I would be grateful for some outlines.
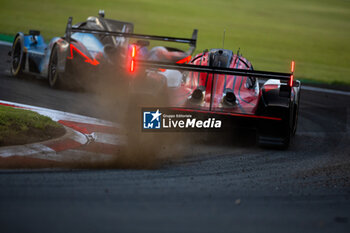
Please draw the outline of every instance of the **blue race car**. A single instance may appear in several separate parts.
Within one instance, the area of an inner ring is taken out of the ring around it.
[[[88,17],[86,21],[72,25],[72,17],[69,18],[64,37],[55,37],[47,45],[38,30],[30,30],[28,35],[21,32],[16,34],[10,54],[11,58],[11,72],[13,76],[18,76],[23,73],[30,74],[48,79],[48,82],[51,87],[56,87],[62,84],[67,84],[75,86],[82,86],[90,84],[110,74],[120,76],[128,70],[132,72],[134,68],[134,58],[137,49],[138,57],[143,57],[144,59],[174,61],[181,61],[190,55],[195,50],[197,35],[197,30],[194,31],[191,39],[171,37],[137,34],[133,33],[134,29],[134,25],[129,22],[125,22],[104,18],[104,11],[100,11],[98,17],[92,16]],[[188,51],[184,51],[168,47],[158,46],[151,49],[146,48],[150,45],[149,40],[156,40],[170,42],[188,43],[190,47]]]

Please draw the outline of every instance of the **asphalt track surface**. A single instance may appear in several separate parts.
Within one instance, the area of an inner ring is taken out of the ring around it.
[[[301,108],[298,131],[292,146],[286,151],[260,149],[253,144],[233,144],[226,141],[197,146],[198,152],[151,170],[123,169],[98,169],[86,170],[48,169],[0,170],[0,232],[177,232],[350,232],[350,153],[349,122],[350,96],[310,91],[302,91]],[[8,47],[0,46],[0,99],[98,117],[106,116],[102,107],[92,93],[57,90],[50,89],[45,81],[32,78],[16,79],[10,77],[8,72],[7,55]]]

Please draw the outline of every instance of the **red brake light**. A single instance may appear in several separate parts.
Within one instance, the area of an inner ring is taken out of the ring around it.
[[[295,63],[296,62],[292,61],[291,66],[291,73],[292,73],[290,77],[290,81],[289,86],[292,87],[293,85],[294,77],[294,73]]]
[[[131,60],[131,64],[130,69],[131,72],[134,72],[134,60]]]
[[[136,45],[133,45],[132,48],[132,56],[131,54],[132,58],[135,58],[136,52]]]
[[[134,72],[135,70],[135,65],[136,49],[136,45],[132,44],[134,45],[131,45],[130,64],[130,72]]]

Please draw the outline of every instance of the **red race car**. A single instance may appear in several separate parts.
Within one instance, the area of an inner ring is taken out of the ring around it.
[[[301,82],[294,79],[294,60],[291,65],[291,72],[287,73],[260,71],[254,70],[252,64],[238,52],[236,54],[230,50],[222,49],[211,49],[176,63],[148,57],[144,57],[132,61],[135,67],[131,72],[138,73],[134,79],[143,79],[141,86],[143,90],[147,89],[147,82],[152,84],[149,89],[152,94],[166,93],[169,100],[169,105],[177,111],[201,114],[211,114],[224,116],[236,121],[239,126],[254,126],[257,131],[257,138],[259,145],[287,148],[296,131],[297,125]],[[161,85],[154,85],[155,80]]]

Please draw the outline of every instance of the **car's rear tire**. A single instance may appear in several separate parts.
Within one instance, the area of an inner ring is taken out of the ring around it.
[[[57,69],[58,65],[58,50],[56,45],[54,45],[51,52],[49,64],[48,71],[48,82],[50,87],[55,88],[59,87],[61,82],[61,77],[60,79],[61,74],[59,73]]]
[[[24,65],[24,53],[22,43],[20,36],[17,36],[15,39],[14,43],[13,43],[11,55],[12,55],[11,64],[11,72],[12,76],[16,77],[21,76]]]
[[[257,142],[260,147],[268,148],[283,149],[287,149],[290,145],[293,134],[294,128],[293,130],[294,121],[290,119],[294,119],[293,113],[293,109],[288,109],[288,112],[282,118],[282,122],[272,122],[268,124],[267,123],[263,123],[259,126],[257,134]],[[283,111],[283,109],[280,110]]]
[[[292,135],[294,136],[296,134],[298,122],[299,109],[300,103],[300,92],[299,90],[298,96],[297,103],[294,104],[293,121],[293,130]]]
[[[276,135],[269,133],[259,131],[258,134],[258,140],[257,138],[258,144],[259,146],[265,148],[282,149],[286,149],[289,147],[291,140],[291,132],[288,128],[283,134],[285,135],[276,134]]]

